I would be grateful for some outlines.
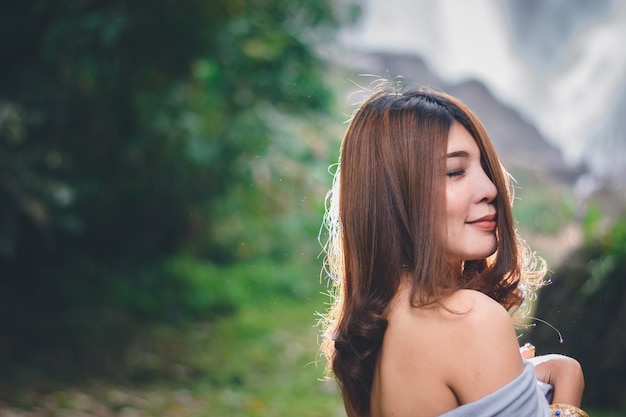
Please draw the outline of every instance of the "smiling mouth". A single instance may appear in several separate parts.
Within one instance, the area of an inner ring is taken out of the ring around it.
[[[488,215],[476,220],[468,222],[466,223],[472,226],[486,231],[491,231],[495,230],[496,226],[496,215]]]

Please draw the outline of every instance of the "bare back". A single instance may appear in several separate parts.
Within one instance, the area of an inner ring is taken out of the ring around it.
[[[475,401],[505,385],[519,375],[523,368],[513,324],[506,310],[494,300],[479,292],[468,290],[460,290],[441,302],[445,308],[440,305],[422,308],[410,307],[408,288],[403,288],[396,294],[387,313],[388,324],[375,371],[371,397],[371,417],[435,417],[465,403]]]

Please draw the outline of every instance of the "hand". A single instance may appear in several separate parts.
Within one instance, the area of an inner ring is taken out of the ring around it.
[[[578,361],[572,358],[563,355],[555,354],[526,358],[535,365],[535,371],[538,380],[549,384],[554,387],[553,403],[564,403],[579,407],[584,389],[584,378],[582,368]]]
[[[535,355],[535,346],[527,342],[524,346],[520,347],[520,353],[522,357],[522,358],[527,359],[533,358]]]

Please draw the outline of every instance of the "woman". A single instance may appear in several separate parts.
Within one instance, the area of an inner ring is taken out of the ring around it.
[[[512,196],[508,178],[480,121],[464,104],[454,97],[433,90],[385,91],[384,86],[377,88],[355,113],[343,140],[339,164],[325,220],[330,235],[326,248],[328,269],[334,288],[333,304],[327,315],[324,347],[331,370],[339,384],[349,417],[517,416],[586,415],[579,407],[585,382],[578,361],[558,355],[534,358],[536,367],[521,357],[513,321],[509,314],[523,306],[543,282],[545,263],[534,260],[516,234],[511,210]],[[538,387],[538,380],[553,386],[551,406]]]

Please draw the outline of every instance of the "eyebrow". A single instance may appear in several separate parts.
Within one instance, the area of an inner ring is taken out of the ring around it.
[[[465,151],[455,151],[447,154],[447,158],[458,158],[456,157],[465,158],[469,158],[469,153]]]

